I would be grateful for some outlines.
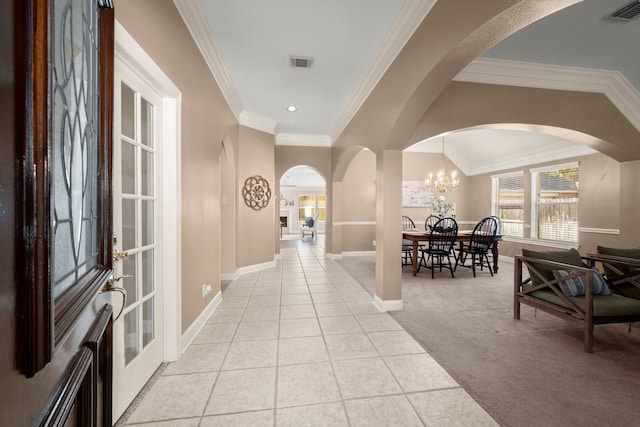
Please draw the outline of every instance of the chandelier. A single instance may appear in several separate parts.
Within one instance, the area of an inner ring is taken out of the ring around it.
[[[440,171],[436,174],[435,178],[433,173],[429,173],[428,177],[425,181],[426,186],[430,188],[433,193],[441,193],[452,192],[458,188],[460,180],[456,170],[452,171],[448,176],[446,173],[445,166],[444,143],[444,135],[442,138],[442,159]]]

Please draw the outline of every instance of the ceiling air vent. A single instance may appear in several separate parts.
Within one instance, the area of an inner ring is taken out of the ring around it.
[[[289,58],[291,67],[296,68],[311,68],[312,65],[314,60],[310,57],[294,56],[290,56]]]
[[[637,17],[640,13],[640,0],[636,0],[628,4],[622,8],[611,14],[611,18],[625,21],[629,21]]]

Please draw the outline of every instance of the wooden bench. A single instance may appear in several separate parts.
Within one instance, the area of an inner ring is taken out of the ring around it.
[[[587,265],[583,267],[531,257],[515,256],[514,283],[514,319],[520,319],[520,305],[524,304],[558,317],[583,323],[584,332],[584,352],[593,352],[593,335],[594,325],[601,324],[635,322],[640,320],[640,299],[633,298],[616,294],[612,295],[592,295],[592,275],[589,266],[593,266],[597,263],[608,263],[615,266],[626,265],[640,268],[640,260],[634,259],[591,254],[582,258]],[[585,296],[567,297],[561,290],[557,283],[575,277],[582,277],[585,285]],[[559,270],[566,270],[572,272],[569,276],[552,280],[541,271],[550,269]],[[638,278],[638,274],[628,274],[625,282],[633,281]],[[523,278],[523,266],[527,267],[530,277]],[[535,285],[531,277],[537,277]],[[623,282],[618,281],[617,285]]]

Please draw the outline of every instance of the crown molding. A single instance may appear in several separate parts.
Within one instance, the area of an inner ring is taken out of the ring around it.
[[[239,124],[244,126],[258,130],[273,135],[275,135],[278,126],[278,122],[255,113],[245,109],[243,109],[240,113],[238,117]]]
[[[485,163],[479,165],[475,162],[467,158],[468,157],[451,147],[448,149],[447,156],[466,176],[470,176],[506,170],[538,164],[553,162],[564,159],[593,154],[595,151],[587,146],[576,144],[572,146],[567,146],[564,144],[560,143],[551,145],[546,149],[535,153],[523,153],[523,155],[518,157],[513,157],[495,162]]]
[[[233,114],[238,120],[244,108],[229,74],[223,62],[221,54],[201,8],[198,0],[174,0],[173,2],[181,16],[186,26],[204,58],[213,76],[221,90]]]
[[[338,117],[329,135],[331,140],[335,141],[344,130],[397,56],[436,2],[436,0],[406,0],[393,24],[390,28],[371,65]]]
[[[620,72],[616,71],[580,68],[486,58],[477,58],[457,75],[453,80],[478,83],[506,85],[558,90],[566,90],[604,94],[612,102],[634,127],[640,131],[640,93]]]
[[[317,147],[331,147],[332,141],[328,135],[295,134],[285,133],[281,133],[276,136],[276,145],[300,146]]]

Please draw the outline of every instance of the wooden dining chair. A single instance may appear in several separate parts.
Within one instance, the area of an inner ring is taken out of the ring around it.
[[[476,224],[470,238],[469,243],[462,245],[456,261],[456,266],[471,268],[473,272],[473,276],[476,277],[476,268],[479,267],[481,271],[486,266],[493,277],[493,270],[489,260],[488,253],[494,243],[499,224],[493,217],[486,217]],[[467,261],[470,257],[470,262],[468,265]]]
[[[433,227],[441,218],[435,215],[430,215],[426,218],[425,223],[425,229],[426,231],[430,231]]]
[[[412,264],[413,242],[411,240],[403,239],[402,244],[402,265],[404,266]],[[410,217],[406,216],[402,216],[402,225],[403,231],[412,230],[416,229],[414,221]]]
[[[450,270],[453,279],[455,268],[452,264],[451,259],[458,232],[458,225],[455,219],[451,218],[443,218],[436,223],[431,230],[428,245],[420,249],[421,257],[418,266],[418,273],[421,266],[431,269],[432,280],[435,276],[435,272],[436,266],[441,272],[444,267]],[[431,261],[429,266],[429,260]]]

